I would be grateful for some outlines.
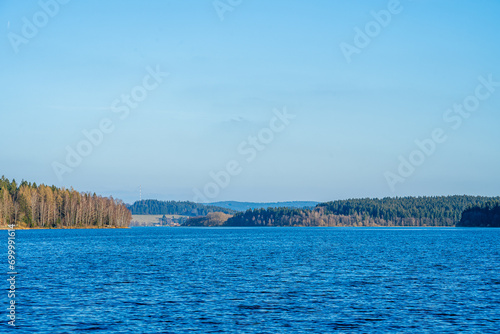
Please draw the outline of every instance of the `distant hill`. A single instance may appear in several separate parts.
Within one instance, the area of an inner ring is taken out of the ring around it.
[[[133,215],[170,215],[195,216],[204,216],[211,212],[222,212],[228,214],[233,214],[237,212],[227,208],[212,206],[214,205],[207,205],[186,201],[170,201],[148,200],[144,200],[138,201],[131,205],[126,205]]]
[[[261,203],[249,202],[225,201],[221,201],[219,202],[209,203],[206,205],[220,207],[242,212],[251,209],[257,209],[278,208],[284,207],[289,208],[314,208],[320,202],[308,201],[300,201],[278,202]]]

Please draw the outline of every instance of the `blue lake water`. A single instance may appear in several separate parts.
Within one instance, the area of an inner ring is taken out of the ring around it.
[[[115,230],[42,230],[17,232],[16,333],[55,333],[214,333],[284,333],[375,332],[454,333],[460,331],[495,334],[500,328],[500,229],[415,228],[132,228]],[[6,293],[1,299],[3,312],[0,333],[9,330],[7,314],[8,298]],[[1,231],[4,251],[3,269],[7,273],[7,231]],[[9,284],[3,282],[5,292]]]

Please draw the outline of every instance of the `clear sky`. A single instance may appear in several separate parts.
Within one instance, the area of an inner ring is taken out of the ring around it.
[[[13,178],[111,195],[130,203],[138,199],[141,184],[143,199],[218,201],[222,200],[261,201],[311,200],[322,201],[356,197],[471,194],[500,196],[500,128],[500,1],[342,1],[186,0],[142,1],[20,1],[8,0],[0,2],[0,142],[0,174]]]

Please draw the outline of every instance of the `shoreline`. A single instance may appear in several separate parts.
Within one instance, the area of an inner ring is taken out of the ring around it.
[[[35,227],[31,228],[27,227],[17,227],[17,226],[13,229],[6,227],[2,226],[1,225],[0,230],[16,230],[14,231],[21,230],[51,230],[72,229],[126,229],[131,227],[80,227]]]

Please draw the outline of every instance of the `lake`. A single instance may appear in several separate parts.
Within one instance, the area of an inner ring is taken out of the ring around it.
[[[283,333],[374,332],[454,333],[460,331],[488,333],[499,332],[500,322],[500,229],[448,228],[132,228],[105,230],[37,230],[17,231],[16,329],[18,333],[116,333]],[[3,316],[0,331],[8,330],[7,317],[8,298],[6,292],[2,302]],[[7,231],[2,231],[4,247],[4,274],[7,270]]]

